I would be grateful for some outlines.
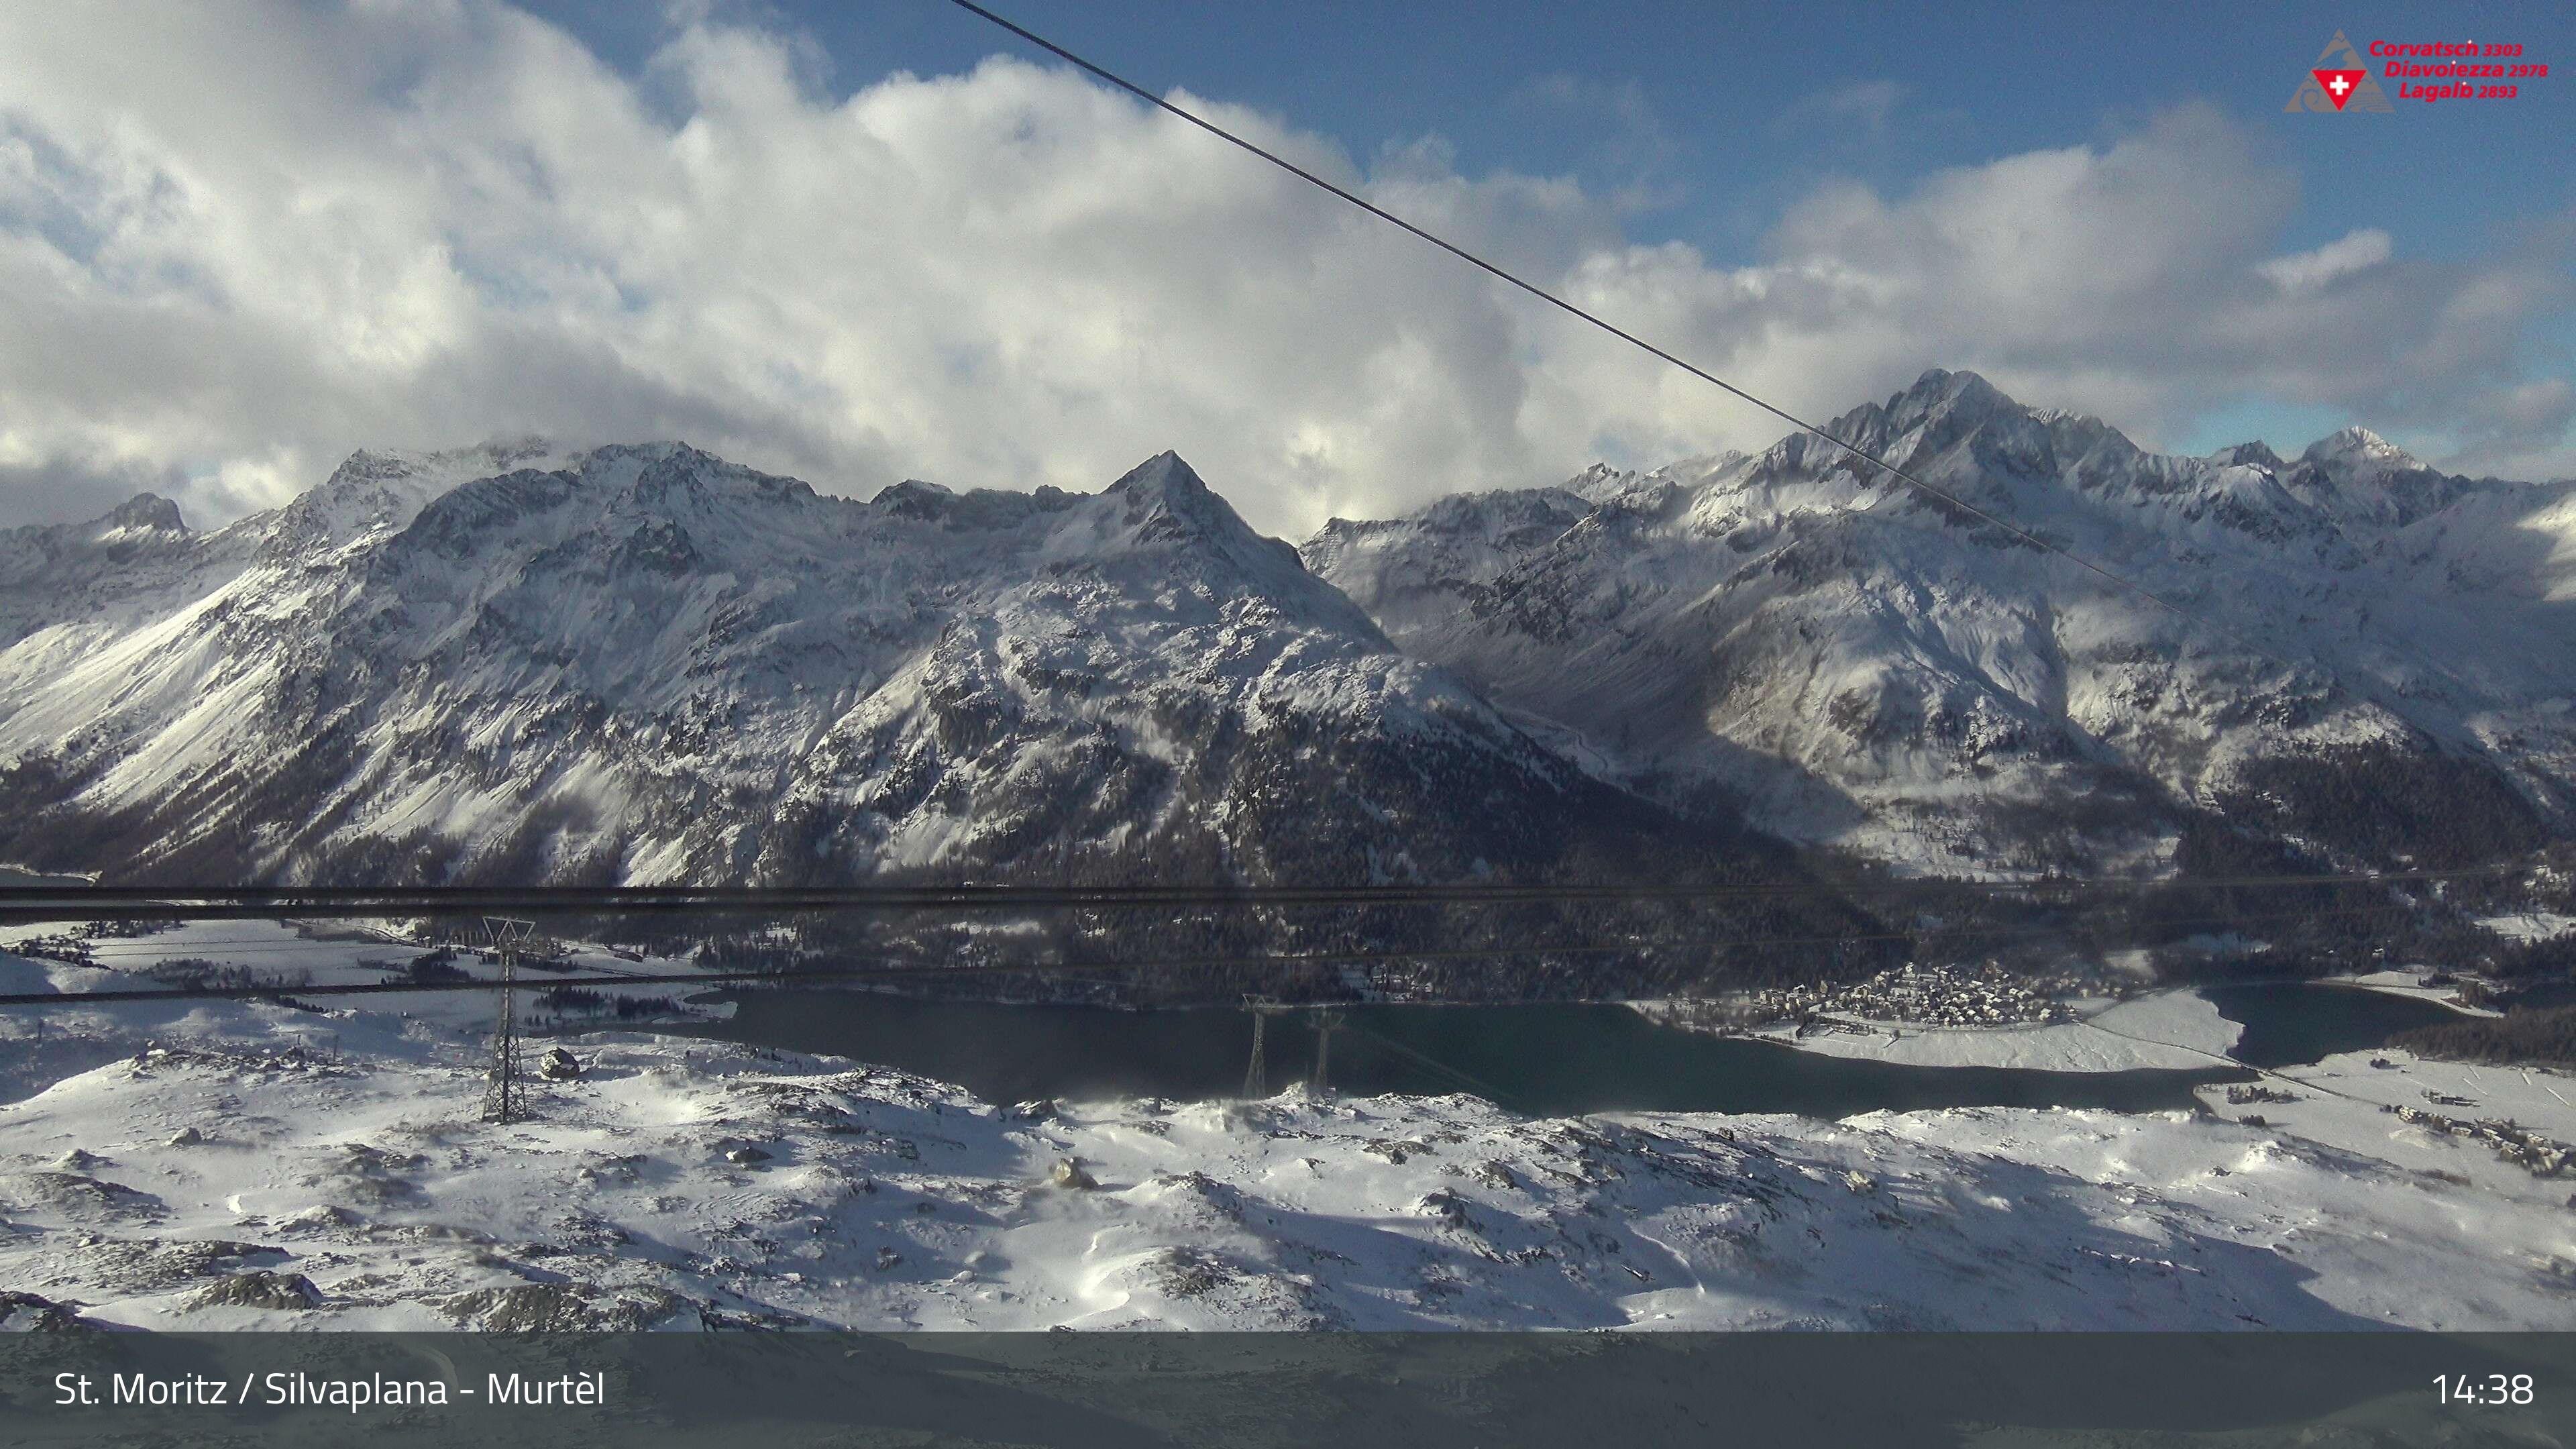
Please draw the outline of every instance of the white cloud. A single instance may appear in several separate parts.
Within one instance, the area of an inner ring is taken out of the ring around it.
[[[2546,406],[2499,407],[2517,386],[2523,328],[2572,304],[2563,246],[2463,265],[2393,258],[2385,235],[2364,230],[2315,252],[2275,257],[2272,240],[2297,208],[2296,178],[2259,160],[2244,137],[2214,112],[2185,108],[2116,143],[2028,153],[1931,175],[1902,197],[1846,182],[1820,187],[1782,218],[1765,264],[1722,270],[1681,245],[1595,252],[1576,274],[1582,301],[1607,316],[1640,318],[1654,339],[1811,418],[1904,383],[1924,364],[1974,368],[2023,400],[2095,411],[2152,443],[2184,431],[2196,415],[2251,398],[2346,408],[2389,431],[2450,429],[2470,414],[2564,431]],[[1646,440],[1646,454],[1680,449],[1705,433],[1706,391],[1624,361],[1624,390],[1576,374],[1550,396],[1562,427],[1586,416],[1613,436]],[[1736,447],[1770,429],[1732,428]],[[1577,355],[1570,336],[1554,355]]]
[[[1261,526],[1295,535],[1331,514],[1387,513],[1450,490],[1560,477],[1602,452],[1639,460],[1770,441],[1779,428],[1190,129],[1066,74],[995,60],[964,76],[891,79],[833,104],[812,91],[813,58],[789,40],[703,22],[678,34],[637,85],[546,24],[477,0],[439,6],[269,9],[0,7],[0,490],[0,523],[74,514],[137,482],[179,494],[201,521],[279,501],[357,446],[428,446],[534,431],[573,441],[674,436],[850,494],[911,474],[957,485],[1097,487],[1148,453],[1177,446]],[[2115,145],[2033,153],[1934,176],[1901,197],[1839,183],[1793,207],[1760,265],[1720,268],[1687,247],[1625,243],[1619,202],[1560,179],[1462,175],[1436,142],[1388,150],[1367,168],[1278,119],[1192,98],[1223,121],[1799,409],[1830,413],[1936,365],[1977,367],[2030,400],[2090,408],[2149,434],[2247,392],[2368,409],[2383,423],[2474,413],[2505,447],[2565,414],[2515,370],[2505,321],[2569,303],[2551,260],[2415,263],[2351,238],[2297,258],[2271,255],[2296,189],[2215,116],[2185,111]]]
[[[2376,228],[2361,228],[2309,252],[2289,254],[2261,264],[2256,271],[2286,292],[2301,292],[2323,287],[2336,279],[2387,261],[2393,253],[2393,241],[2386,231]]]

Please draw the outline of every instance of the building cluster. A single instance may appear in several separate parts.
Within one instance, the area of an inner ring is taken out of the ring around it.
[[[9,947],[11,953],[22,957],[47,959],[77,966],[89,967],[96,964],[89,943],[75,935],[53,934],[25,938]]]
[[[1937,1026],[1980,1027],[2053,1023],[2074,1020],[2075,1012],[2055,995],[2077,984],[2073,981],[2014,974],[1993,963],[1976,970],[1911,963],[1879,973],[1857,984],[1808,984],[1756,993],[1754,1015],[1761,1020],[1805,1021],[1827,1014]]]
[[[2381,1108],[2407,1123],[2456,1138],[2484,1141],[2507,1161],[2519,1165],[2536,1176],[2551,1177],[2576,1174],[2576,1147],[2549,1139],[2508,1119],[2484,1119],[2473,1122],[2447,1117],[2407,1105],[2388,1105]]]
[[[104,939],[122,939],[148,936],[169,928],[165,923],[145,922],[101,921],[75,924],[63,932],[26,937],[9,947],[10,952],[23,957],[48,959],[79,966],[92,967],[97,965],[90,943]]]

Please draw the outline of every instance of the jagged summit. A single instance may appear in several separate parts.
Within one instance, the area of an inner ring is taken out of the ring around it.
[[[2276,471],[2286,466],[2285,461],[2262,441],[2254,440],[2219,449],[2208,455],[2209,461],[2224,466],[2244,466]]]
[[[935,509],[940,501],[957,497],[955,491],[935,482],[917,479],[904,479],[880,490],[871,501],[877,505],[898,512],[926,508]]]
[[[1889,398],[1884,411],[1900,419],[1926,416],[1937,411],[1989,414],[2019,410],[2022,406],[1996,388],[1977,372],[1928,368],[1912,385]]]
[[[1839,442],[1985,505],[2003,506],[2010,483],[2047,478],[2071,481],[2081,475],[2126,467],[2141,451],[2120,431],[2090,415],[2024,406],[1974,372],[1934,369],[1883,402],[1864,403],[1824,425],[1824,431]],[[1796,484],[1838,473],[1858,487],[1893,487],[1895,479],[1832,442],[1797,431],[1737,467],[1722,466],[1699,476],[1732,478],[1755,485]],[[1664,470],[1653,476],[1684,480],[1681,470]]]
[[[1142,462],[1111,484],[1109,490],[1135,498],[1151,498],[1169,501],[1192,500],[1208,496],[1210,491],[1204,481],[1176,451],[1167,450]]]
[[[1892,439],[1927,430],[1954,439],[1994,424],[2047,427],[2058,423],[2103,428],[2101,421],[2085,415],[2026,407],[1973,371],[1932,368],[1924,372],[1915,382],[1879,403],[1865,403],[1838,418],[1827,430],[1838,438],[1857,443],[1867,438]],[[1791,434],[1782,445],[1806,438],[1805,434]]]
[[[2338,431],[2311,444],[2302,454],[2303,461],[2338,467],[2348,472],[2368,471],[2372,472],[2419,471],[2426,467],[2421,461],[2365,427],[2353,426]]]
[[[1126,517],[1132,526],[1159,517],[1177,521],[1189,531],[1207,531],[1230,536],[1253,536],[1230,505],[1215,493],[1178,453],[1168,450],[1141,463],[1111,484],[1104,494],[1124,500]]]
[[[147,491],[119,505],[98,521],[101,538],[130,530],[182,533],[189,531],[176,502]]]
[[[1116,503],[1120,510],[1114,534],[1121,549],[1157,556],[1174,555],[1164,566],[1204,580],[1212,567],[1226,578],[1259,579],[1262,591],[1295,600],[1301,614],[1335,619],[1335,627],[1375,635],[1376,627],[1334,590],[1313,585],[1295,547],[1256,531],[1175,452],[1166,450],[1131,469],[1097,497],[1104,503]]]
[[[311,549],[345,547],[372,536],[382,536],[407,527],[429,505],[466,482],[516,470],[560,465],[569,457],[541,438],[497,440],[464,448],[426,451],[362,450],[353,453],[324,482],[276,510],[235,524],[262,534],[261,556],[273,561],[296,557]]]

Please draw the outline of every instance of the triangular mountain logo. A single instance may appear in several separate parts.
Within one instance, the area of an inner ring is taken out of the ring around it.
[[[2341,112],[2345,110],[2387,112],[2394,110],[2385,93],[2370,76],[2362,58],[2340,30],[2320,53],[2315,67],[2292,96],[2284,111]]]

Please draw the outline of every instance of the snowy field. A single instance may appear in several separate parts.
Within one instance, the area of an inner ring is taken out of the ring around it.
[[[2563,1328],[2576,1314],[2576,1223],[2565,1178],[2536,1178],[2478,1142],[2403,1123],[2379,1105],[2473,1099],[2429,1109],[2576,1138],[2576,1081],[2539,1074],[2340,1057],[2297,1074],[2299,1101],[2166,1114],[1988,1109],[1869,1114],[1844,1121],[1665,1113],[1531,1121],[1470,1097],[1341,1099],[1290,1094],[1253,1104],[1093,1101],[1015,1109],[886,1069],[631,1032],[574,1038],[585,1077],[533,1085],[534,1119],[505,1128],[479,1122],[482,1056],[447,1023],[392,1013],[192,1002],[88,1012],[117,1021],[82,1036],[74,997],[48,1019],[54,1041],[87,1041],[98,1062],[62,1061],[62,1078],[0,1108],[0,1286],[107,1323],[141,1326],[338,1328],[806,1324],[867,1328],[1394,1327]],[[29,1013],[11,1011],[0,1055],[21,1059]],[[12,983],[78,972],[16,962]]]
[[[2200,1095],[2217,1110],[2231,1116],[2250,1111],[2299,1138],[2445,1180],[2457,1179],[2463,1202],[2478,1196],[2504,1197],[2558,1210],[2563,1217],[2576,1218],[2576,1178],[2535,1176],[2508,1163],[2486,1144],[2400,1119],[2386,1108],[2405,1107],[2461,1123],[2506,1119],[2560,1142],[2576,1142],[2576,1077],[2544,1070],[2428,1060],[2394,1050],[2341,1054],[2281,1072],[2298,1101],[2224,1106],[2222,1088],[2205,1088]],[[2576,1302],[2572,1302],[2568,1324],[2576,1326]]]
[[[2536,910],[2519,913],[2480,918],[2479,925],[2522,944],[2556,939],[2576,930],[2576,917]]]
[[[2427,970],[2419,968],[2387,970],[2371,973],[2321,978],[2320,984],[2352,987],[2431,1002],[2469,1016],[2496,1018],[2503,1016],[2502,1012],[2491,1008],[2468,1005],[2460,1000],[2456,986],[2427,987],[2419,984]]]

